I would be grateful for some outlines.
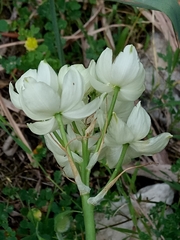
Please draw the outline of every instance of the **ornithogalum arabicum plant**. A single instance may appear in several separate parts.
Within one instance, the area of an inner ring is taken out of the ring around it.
[[[139,59],[136,50],[133,45],[129,45],[113,60],[112,49],[106,48],[102,53],[96,63],[92,60],[88,68],[85,68],[81,65],[63,66],[57,75],[47,62],[43,61],[39,64],[38,70],[29,70],[21,76],[15,85],[16,91],[10,82],[9,89],[11,100],[16,107],[23,110],[35,122],[28,125],[32,132],[40,135],[44,135],[47,146],[52,152],[59,165],[63,168],[64,175],[75,180],[81,196],[86,236],[86,240],[95,240],[95,228],[93,212],[93,206],[102,200],[107,191],[114,183],[118,174],[122,169],[122,165],[142,155],[151,155],[160,151],[165,147],[172,136],[168,133],[164,133],[158,136],[149,139],[143,140],[148,134],[150,129],[151,121],[149,116],[139,101],[135,106],[134,101],[140,97],[145,88],[144,84],[145,74],[144,68]],[[115,168],[114,172],[105,188],[96,196],[90,196],[90,175],[96,162],[105,158],[108,168]]]

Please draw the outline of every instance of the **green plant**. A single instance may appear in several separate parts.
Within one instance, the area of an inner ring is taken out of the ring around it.
[[[160,57],[167,63],[167,67],[166,65],[165,69],[159,69],[160,71],[162,70],[166,70],[168,75],[167,78],[166,80],[165,78],[165,84],[166,84],[164,92],[162,93],[160,98],[159,99],[155,98],[153,98],[153,102],[155,103],[158,108],[167,108],[170,113],[171,119],[171,123],[169,127],[169,130],[179,132],[179,128],[180,127],[176,126],[179,122],[180,118],[180,114],[179,101],[176,100],[175,93],[175,86],[176,82],[172,79],[172,74],[176,66],[180,63],[179,58],[180,49],[177,49],[174,54],[170,45],[167,48],[167,54],[165,55],[158,53],[159,57]],[[173,137],[179,138],[178,134]]]
[[[2,236],[10,240],[17,237],[25,240],[62,239],[95,239],[93,209],[92,205],[103,199],[107,192],[123,173],[122,181],[117,182],[118,193],[123,195],[127,201],[134,225],[137,230],[134,234],[139,235],[140,239],[149,239],[149,235],[138,230],[136,214],[130,200],[129,194],[136,192],[135,188],[136,174],[130,177],[123,172],[122,165],[127,156],[137,157],[144,153],[140,148],[142,143],[146,154],[152,154],[157,151],[150,145],[154,140],[157,147],[160,141],[165,145],[167,141],[160,137],[158,141],[154,139],[141,141],[148,133],[150,126],[150,119],[141,112],[142,125],[132,138],[129,128],[137,129],[137,125],[133,128],[134,122],[129,120],[130,127],[126,122],[122,123],[125,130],[121,132],[121,123],[117,127],[118,117],[113,113],[119,91],[126,100],[133,102],[143,90],[143,85],[138,87],[138,83],[133,85],[132,91],[129,87],[130,94],[123,94],[124,86],[111,79],[107,82],[103,82],[107,76],[103,76],[102,81],[109,93],[112,89],[110,108],[106,106],[107,122],[99,124],[99,128],[86,117],[90,117],[85,113],[84,128],[78,126],[79,122],[73,121],[71,126],[63,123],[67,113],[74,117],[71,110],[74,106],[74,102],[81,103],[83,99],[78,99],[78,94],[83,95],[83,86],[79,87],[74,95],[74,101],[67,107],[68,103],[62,97],[62,89],[55,89],[60,100],[65,101],[65,110],[61,108],[50,116],[44,118],[44,114],[56,105],[55,104],[44,110],[37,111],[31,119],[43,120],[40,124],[47,124],[48,120],[56,119],[60,132],[53,131],[50,136],[52,141],[57,144],[60,149],[64,151],[62,155],[58,153],[58,161],[66,174],[76,182],[80,192],[82,203],[82,208],[76,186],[73,182],[59,187],[64,180],[59,172],[55,172],[52,182],[55,186],[36,191],[32,188],[28,189],[22,189],[12,186],[3,188],[3,196],[7,197],[9,202],[16,200],[21,207],[18,211],[20,212],[20,225],[14,230],[8,227],[8,221],[11,217],[11,210],[4,204],[2,212],[3,224]],[[64,63],[82,63],[80,40],[73,43],[67,48],[66,55],[63,54],[63,48],[67,47],[68,43],[61,39],[60,32],[64,32],[64,35],[71,35],[79,28],[86,38],[89,48],[85,49],[86,57],[90,59],[92,58],[96,60],[105,47],[109,43],[107,39],[103,39],[101,33],[94,37],[88,35],[88,31],[83,24],[91,14],[90,10],[83,12],[83,5],[76,1],[70,1],[58,0],[54,6],[54,1],[44,1],[36,7],[36,1],[25,2],[27,1],[14,2],[19,17],[8,25],[6,21],[1,21],[2,25],[0,29],[3,37],[3,31],[16,31],[18,39],[24,42],[26,49],[22,46],[17,48],[17,56],[9,55],[1,58],[0,62],[7,73],[13,72],[11,76],[15,78],[13,69],[18,69],[17,79],[21,72],[32,68],[36,68],[41,60],[45,59],[44,65],[50,63],[57,72]],[[110,13],[101,16],[106,18],[109,24],[115,16],[120,24],[125,18],[125,27],[120,29],[115,36],[116,49],[114,55],[117,56],[128,40],[136,36],[135,42],[143,31],[146,35],[146,44],[148,40],[148,34],[140,14],[136,15],[128,15],[119,20],[118,4],[114,4]],[[113,118],[114,123],[111,125],[109,137],[106,142],[114,143],[109,146],[113,151],[105,161],[107,167],[118,151],[118,161],[111,167],[115,169],[112,173],[109,169],[110,178],[102,183],[103,189],[99,192],[99,188],[90,193],[91,182],[90,172],[97,160],[104,142],[104,137]],[[168,56],[162,56],[168,63],[168,71],[169,75],[167,81],[169,92],[163,96],[166,103],[170,100],[173,104],[172,83],[170,77],[178,60],[178,51],[173,55],[172,51],[168,48]],[[39,162],[46,156],[47,150],[44,146],[38,145],[34,151],[35,167],[39,167],[48,179],[51,179]],[[111,216],[110,201],[116,197],[117,191],[108,194],[97,209],[104,211],[104,204],[106,208],[106,214]],[[17,143],[29,153],[32,154],[19,140],[10,133],[8,123],[2,118],[1,127],[7,134],[12,136]],[[167,226],[171,223],[161,222],[152,215],[152,219],[157,222],[157,229],[153,229],[157,236],[164,235],[169,237],[170,231],[161,232],[161,223]],[[97,89],[101,92],[102,88],[98,86],[93,92],[88,92],[86,102],[87,104],[98,97]],[[36,79],[26,77],[21,90],[17,89],[16,97],[24,91],[29,83],[33,84]],[[100,134],[97,141],[94,145],[93,151],[89,150],[88,142],[99,132]],[[82,81],[83,71],[74,70],[77,80]],[[82,143],[81,149],[70,149],[75,141]],[[119,137],[130,137],[125,141],[114,141],[118,132]],[[118,229],[114,227],[117,231],[123,232],[134,233],[133,231],[125,229]],[[34,41],[35,45],[29,46],[27,43],[29,39]],[[31,106],[29,101],[26,108],[21,107],[27,112]],[[68,168],[69,164],[74,173],[69,175]],[[26,103],[26,99],[21,98],[18,104]],[[130,193],[124,190],[122,182],[129,189]],[[139,81],[144,78],[141,76],[143,71],[139,71]],[[96,3],[91,0],[88,4],[92,7]],[[136,97],[132,97],[135,90],[139,91]],[[107,94],[103,94],[98,100],[104,99]],[[161,214],[163,219],[164,208],[160,208]],[[54,88],[56,76],[51,83]],[[52,151],[57,158],[56,150],[52,148]],[[175,104],[170,110],[172,116]],[[142,128],[147,125],[144,131],[140,135]],[[131,45],[129,53],[134,51]],[[172,137],[170,134],[166,134],[166,138]],[[152,150],[147,151],[147,144]],[[67,134],[74,136],[72,140]],[[136,108],[141,108],[139,102]],[[30,9],[35,10],[31,15]],[[148,226],[145,218],[144,225]],[[40,94],[37,99],[42,99]],[[75,85],[74,81],[70,89]],[[10,92],[12,95],[12,83]],[[97,194],[97,197],[89,197]],[[133,156],[130,154],[134,149]],[[52,10],[50,15],[48,9]],[[95,27],[99,28],[97,22]],[[76,107],[75,112],[80,109]],[[133,25],[132,28],[126,25]],[[70,69],[71,74],[74,69]],[[134,29],[137,25],[138,30]]]

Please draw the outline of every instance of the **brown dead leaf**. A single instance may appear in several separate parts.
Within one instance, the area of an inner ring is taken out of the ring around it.
[[[174,52],[179,46],[179,42],[178,41],[175,33],[171,22],[167,15],[161,12],[153,10],[152,11],[148,11],[143,9],[140,9],[141,13],[160,31],[162,32],[166,40],[169,41],[171,46]]]
[[[115,49],[115,46],[111,31],[110,30],[108,26],[109,25],[107,21],[106,17],[102,17],[101,20],[102,28],[103,26],[106,30],[104,32],[104,38],[105,38],[107,42],[109,47],[113,50]],[[101,12],[103,16],[104,15],[105,15],[106,12],[105,9],[104,1],[102,0],[99,1],[102,6]]]
[[[94,5],[92,8],[91,13],[91,18],[89,18],[94,20],[90,22],[89,22],[87,30],[87,35],[91,35],[89,33],[95,30],[95,23],[97,24],[98,19],[97,16],[98,16],[97,13],[99,11],[99,7],[98,5]],[[84,35],[83,39],[82,37],[81,40],[81,44],[83,55],[83,62],[85,67],[87,67],[89,65],[90,59],[87,59],[86,55],[86,51],[89,47],[88,41],[87,40]],[[97,34],[94,34],[93,37],[95,41],[97,37]]]
[[[163,180],[169,181],[173,181],[177,182],[178,180],[178,174],[172,172],[171,169],[171,165],[169,164],[159,164],[155,163],[150,165],[145,166],[145,168],[150,172],[148,172],[141,168],[138,169],[137,176],[142,176],[153,179],[158,180],[162,179]],[[133,163],[131,163],[122,167],[124,168],[122,169],[126,169],[130,167],[137,166]],[[133,174],[134,170],[135,169],[131,169],[127,170],[128,173]],[[150,159],[147,161],[152,162]],[[148,159],[147,157],[146,160]]]
[[[0,89],[2,89],[7,86],[8,86],[10,81],[8,80],[4,80],[0,79]],[[1,68],[0,70],[1,72]],[[3,68],[2,67],[2,69],[3,69]]]
[[[5,141],[2,147],[3,152],[8,156],[13,156],[16,151],[18,147],[18,145],[16,144],[11,136],[8,136],[8,137]],[[12,135],[14,135],[13,132]]]
[[[1,96],[2,100],[7,108],[17,113],[21,112],[20,111],[20,110],[15,107],[12,103],[12,102],[6,99]]]
[[[14,131],[19,137],[26,146],[31,150],[31,148],[29,144],[22,133],[19,127],[16,123],[11,115],[11,114],[8,109],[0,93],[0,106],[2,110],[4,113],[4,114],[8,120]],[[31,163],[35,162],[34,161],[30,155],[28,153],[27,156]]]

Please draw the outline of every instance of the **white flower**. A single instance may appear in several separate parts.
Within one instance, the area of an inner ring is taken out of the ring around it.
[[[120,91],[118,97],[119,100],[132,101],[136,100],[142,93],[145,88],[144,83],[145,75],[145,71],[142,64],[141,64],[139,59],[135,48],[131,45],[127,45],[124,49],[125,50],[118,55],[113,62],[113,54],[111,49],[107,48],[103,51],[98,60],[96,65],[94,61],[91,61],[89,68],[90,72],[93,77],[91,81],[92,86],[99,92],[105,92],[112,93],[115,86],[120,86]]]
[[[114,111],[118,117],[119,118],[123,121],[126,122],[134,106],[134,102],[132,101],[119,101],[117,99],[114,107]],[[95,114],[95,116],[97,119],[97,120],[100,130],[102,129],[107,119],[108,112],[110,107],[110,104],[112,100],[112,96],[111,95],[107,95],[105,100],[103,102],[100,107]]]
[[[150,117],[146,112],[141,106],[140,101],[133,109],[126,123],[124,122],[115,115],[113,115],[112,119],[106,134],[105,141],[105,145],[107,146],[106,151],[107,164],[111,168],[115,167],[119,159],[124,144],[128,143],[129,145],[125,156],[124,163],[128,163],[132,158],[136,158],[142,155],[150,156],[164,149],[172,135],[168,133],[163,133],[158,136],[151,138],[147,140],[141,141],[141,139],[145,138],[149,132],[151,123]]]
[[[69,70],[74,68],[79,72],[83,79],[84,83],[85,93],[89,91],[91,87],[90,80],[91,76],[89,72],[88,68],[86,68],[81,64],[75,64],[70,66],[66,65],[62,66],[58,74],[58,77],[61,88],[63,84],[63,79],[65,75]]]
[[[67,155],[64,149],[63,148],[52,133],[48,134],[47,134],[44,136],[45,138],[46,145],[48,148],[53,154],[58,164],[62,167],[63,167],[63,170],[68,177],[73,178],[74,178],[74,176],[71,168],[69,163]],[[57,134],[58,132],[59,136],[61,136],[59,130],[57,130]]]
[[[67,176],[71,178],[74,178],[69,162],[65,149],[60,145],[53,134],[51,133],[52,134],[47,134],[43,137],[45,137],[45,141],[48,148],[53,154],[58,163],[63,169]],[[79,164],[79,163],[83,162],[82,153],[82,139],[83,137],[77,134],[75,134],[73,130],[69,124],[67,126],[67,134],[68,144],[71,150],[74,161]],[[99,133],[97,134],[95,134],[88,139],[88,148],[90,152],[91,152],[93,148],[99,137]],[[60,137],[61,135],[58,129],[57,131],[56,131]]]
[[[28,125],[32,132],[40,135],[44,135],[57,129],[57,123],[55,119],[55,113],[61,113],[63,117],[64,124],[75,120],[82,119],[90,115],[96,111],[102,103],[104,95],[99,98],[97,98],[88,104],[86,106],[82,100],[85,92],[85,88],[84,81],[81,74],[75,68],[71,68],[64,74],[62,74],[62,78],[58,79],[57,75],[51,67],[46,62],[42,61],[39,65],[38,70],[29,70],[24,74],[21,77],[16,83],[15,85],[17,92],[15,92],[12,84],[10,83],[9,89],[11,100],[16,107],[23,110],[26,114],[30,118],[39,122],[32,123]]]

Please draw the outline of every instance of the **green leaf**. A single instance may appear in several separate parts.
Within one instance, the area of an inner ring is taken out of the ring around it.
[[[130,28],[125,27],[120,34],[120,35],[115,51],[115,56],[117,56],[122,50],[123,52],[124,46],[125,48],[125,43],[130,30],[128,29]]]
[[[58,185],[61,181],[62,176],[61,171],[58,170],[54,172],[54,180]]]
[[[177,32],[179,40],[180,38],[180,26],[179,28],[180,22],[180,7],[178,4],[177,0],[109,0],[121,3],[126,4],[137,7],[141,7],[141,8],[157,10],[165,13],[170,19],[171,20],[175,30]]]
[[[58,22],[58,27],[61,29],[65,29],[67,26],[67,21],[63,20],[64,19],[59,19]]]
[[[0,32],[7,32],[9,30],[9,26],[7,22],[6,21],[2,19],[1,21],[0,19]]]

